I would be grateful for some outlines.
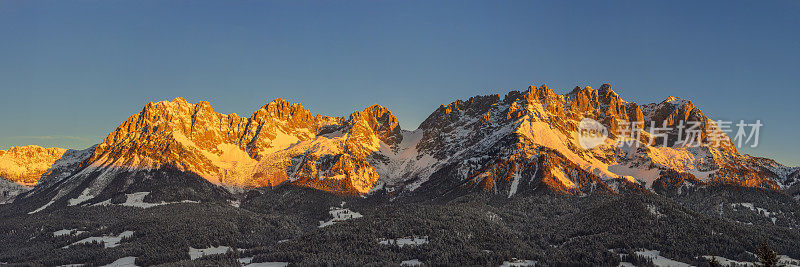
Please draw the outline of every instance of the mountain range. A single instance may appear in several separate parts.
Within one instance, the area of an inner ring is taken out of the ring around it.
[[[773,160],[739,153],[729,137],[691,101],[671,96],[659,103],[641,104],[626,101],[606,83],[598,88],[577,87],[562,96],[543,85],[501,95],[475,96],[437,107],[415,130],[401,129],[398,119],[385,107],[373,105],[342,118],[315,114],[301,104],[275,99],[246,116],[216,113],[208,102],[190,103],[182,98],[148,104],[121,124],[100,143],[84,150],[72,150],[32,146],[11,148],[0,153],[0,202],[19,214],[44,214],[72,208],[110,205],[151,205],[216,202],[238,205],[244,196],[272,188],[297,187],[350,199],[387,199],[394,202],[447,201],[477,194],[501,198],[535,197],[543,193],[570,197],[642,195],[674,196],[704,188],[741,188],[787,196],[794,201],[800,200],[800,168],[781,165]],[[581,145],[581,123],[588,119],[602,125],[609,133],[597,145],[587,149]],[[692,146],[679,142],[674,127],[696,122],[700,134],[694,138],[698,145]],[[671,129],[660,142],[651,142],[653,126]],[[619,134],[621,127],[629,127],[636,135]]]
[[[367,194],[380,189],[406,196],[428,191],[436,196],[453,191],[482,190],[510,196],[527,190],[544,189],[570,194],[584,194],[597,190],[615,193],[627,189],[660,190],[707,184],[725,184],[795,192],[799,169],[783,166],[772,160],[739,154],[727,136],[720,144],[711,144],[709,137],[720,133],[718,126],[690,101],[671,96],[662,102],[643,105],[625,101],[606,83],[598,89],[577,87],[566,95],[558,95],[546,86],[531,86],[525,91],[512,91],[502,98],[498,95],[477,96],[440,106],[414,131],[401,129],[396,117],[385,107],[374,105],[345,117],[331,117],[312,113],[301,104],[275,99],[246,117],[216,113],[208,102],[189,103],[182,98],[148,104],[139,112],[132,115],[99,144],[83,151],[69,151],[57,148],[15,147],[0,152],[0,176],[28,188],[41,182],[29,195],[35,195],[57,183],[58,197],[73,195],[73,203],[93,200],[104,192],[115,176],[134,180],[160,170],[169,169],[198,175],[210,183],[232,189],[252,188],[287,183],[343,194]],[[659,126],[676,126],[680,122],[698,122],[702,131],[698,146],[648,144],[651,122]],[[579,122],[585,117],[598,121],[613,132],[602,144],[589,150],[580,148]],[[638,146],[617,145],[627,136],[615,136],[615,130],[630,123],[641,125]],[[110,189],[112,194],[126,191],[125,187]]]

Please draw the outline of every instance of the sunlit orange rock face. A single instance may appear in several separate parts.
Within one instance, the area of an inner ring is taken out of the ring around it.
[[[66,149],[58,148],[45,148],[37,146],[26,146],[24,147],[12,147],[6,150],[0,150],[0,179],[3,178],[25,186],[35,186],[38,182],[40,178],[53,164],[57,160],[65,153]]]
[[[277,99],[256,110],[248,119],[234,114],[217,114],[208,102],[189,103],[180,97],[168,102],[149,103],[140,113],[133,115],[106,138],[94,151],[87,164],[97,167],[101,166],[128,169],[152,169],[171,167],[199,174],[213,183],[229,186],[248,187],[276,185],[288,181],[312,187],[336,188],[337,193],[364,193],[371,188],[378,176],[365,160],[366,156],[379,147],[379,142],[394,143],[399,141],[399,128],[396,118],[386,109],[377,105],[352,114],[349,119],[314,115],[300,104],[292,104],[282,99]],[[316,153],[308,153],[313,148],[324,150]],[[323,137],[326,132],[339,135]],[[297,144],[299,149],[289,149]]]
[[[362,111],[353,112],[347,120],[339,119],[341,123],[326,126],[319,132],[314,140],[299,142],[290,149],[281,151],[259,165],[256,171],[259,175],[280,179],[282,177],[294,181],[295,184],[340,193],[365,193],[371,190],[380,176],[367,158],[383,146],[389,149],[394,148],[402,139],[401,131],[397,119],[385,108],[378,105],[374,105]],[[290,158],[290,161],[283,161],[275,167],[274,159]]]

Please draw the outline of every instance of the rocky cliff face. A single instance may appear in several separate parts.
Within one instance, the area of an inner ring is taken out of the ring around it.
[[[346,194],[356,193],[361,194],[369,192],[381,176],[367,158],[375,152],[382,149],[396,150],[403,137],[396,118],[386,108],[374,105],[364,110],[353,112],[346,121],[341,118],[342,124],[329,125],[322,131],[318,132],[314,139],[301,141],[294,144],[289,148],[275,153],[261,161],[256,168],[254,176],[264,180],[266,185],[273,185],[288,181],[301,185]]]

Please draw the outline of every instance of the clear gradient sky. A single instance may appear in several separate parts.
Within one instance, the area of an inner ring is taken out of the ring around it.
[[[544,83],[561,94],[576,86],[598,86],[608,81],[625,100],[641,103],[660,102],[670,94],[691,100],[714,120],[762,120],[760,147],[741,152],[774,158],[785,164],[800,166],[800,26],[800,1],[390,1],[0,1],[0,147],[31,144],[82,149],[102,140],[109,132],[150,101],[169,100],[179,95],[192,102],[208,100],[218,112],[248,115],[274,97],[302,103],[313,112],[340,117],[375,103],[388,107],[398,117],[404,129],[413,129],[440,105],[475,95],[506,92]]]

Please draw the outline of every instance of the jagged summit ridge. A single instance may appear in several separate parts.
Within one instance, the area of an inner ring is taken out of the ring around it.
[[[346,150],[341,152],[363,158],[372,150],[376,150],[378,145],[374,140],[385,140],[389,143],[399,142],[400,138],[397,120],[387,109],[377,105],[355,112],[348,119],[313,114],[299,103],[292,104],[283,99],[275,99],[254,112],[248,119],[237,115],[216,113],[208,102],[189,103],[181,97],[173,100],[147,104],[140,113],[133,115],[106,138],[94,151],[87,163],[95,167],[111,166],[120,168],[153,169],[164,167],[173,167],[181,170],[194,172],[217,184],[239,186],[258,186],[260,181],[253,177],[253,171],[260,160],[301,142],[314,140],[318,134],[328,131],[346,132]]]

